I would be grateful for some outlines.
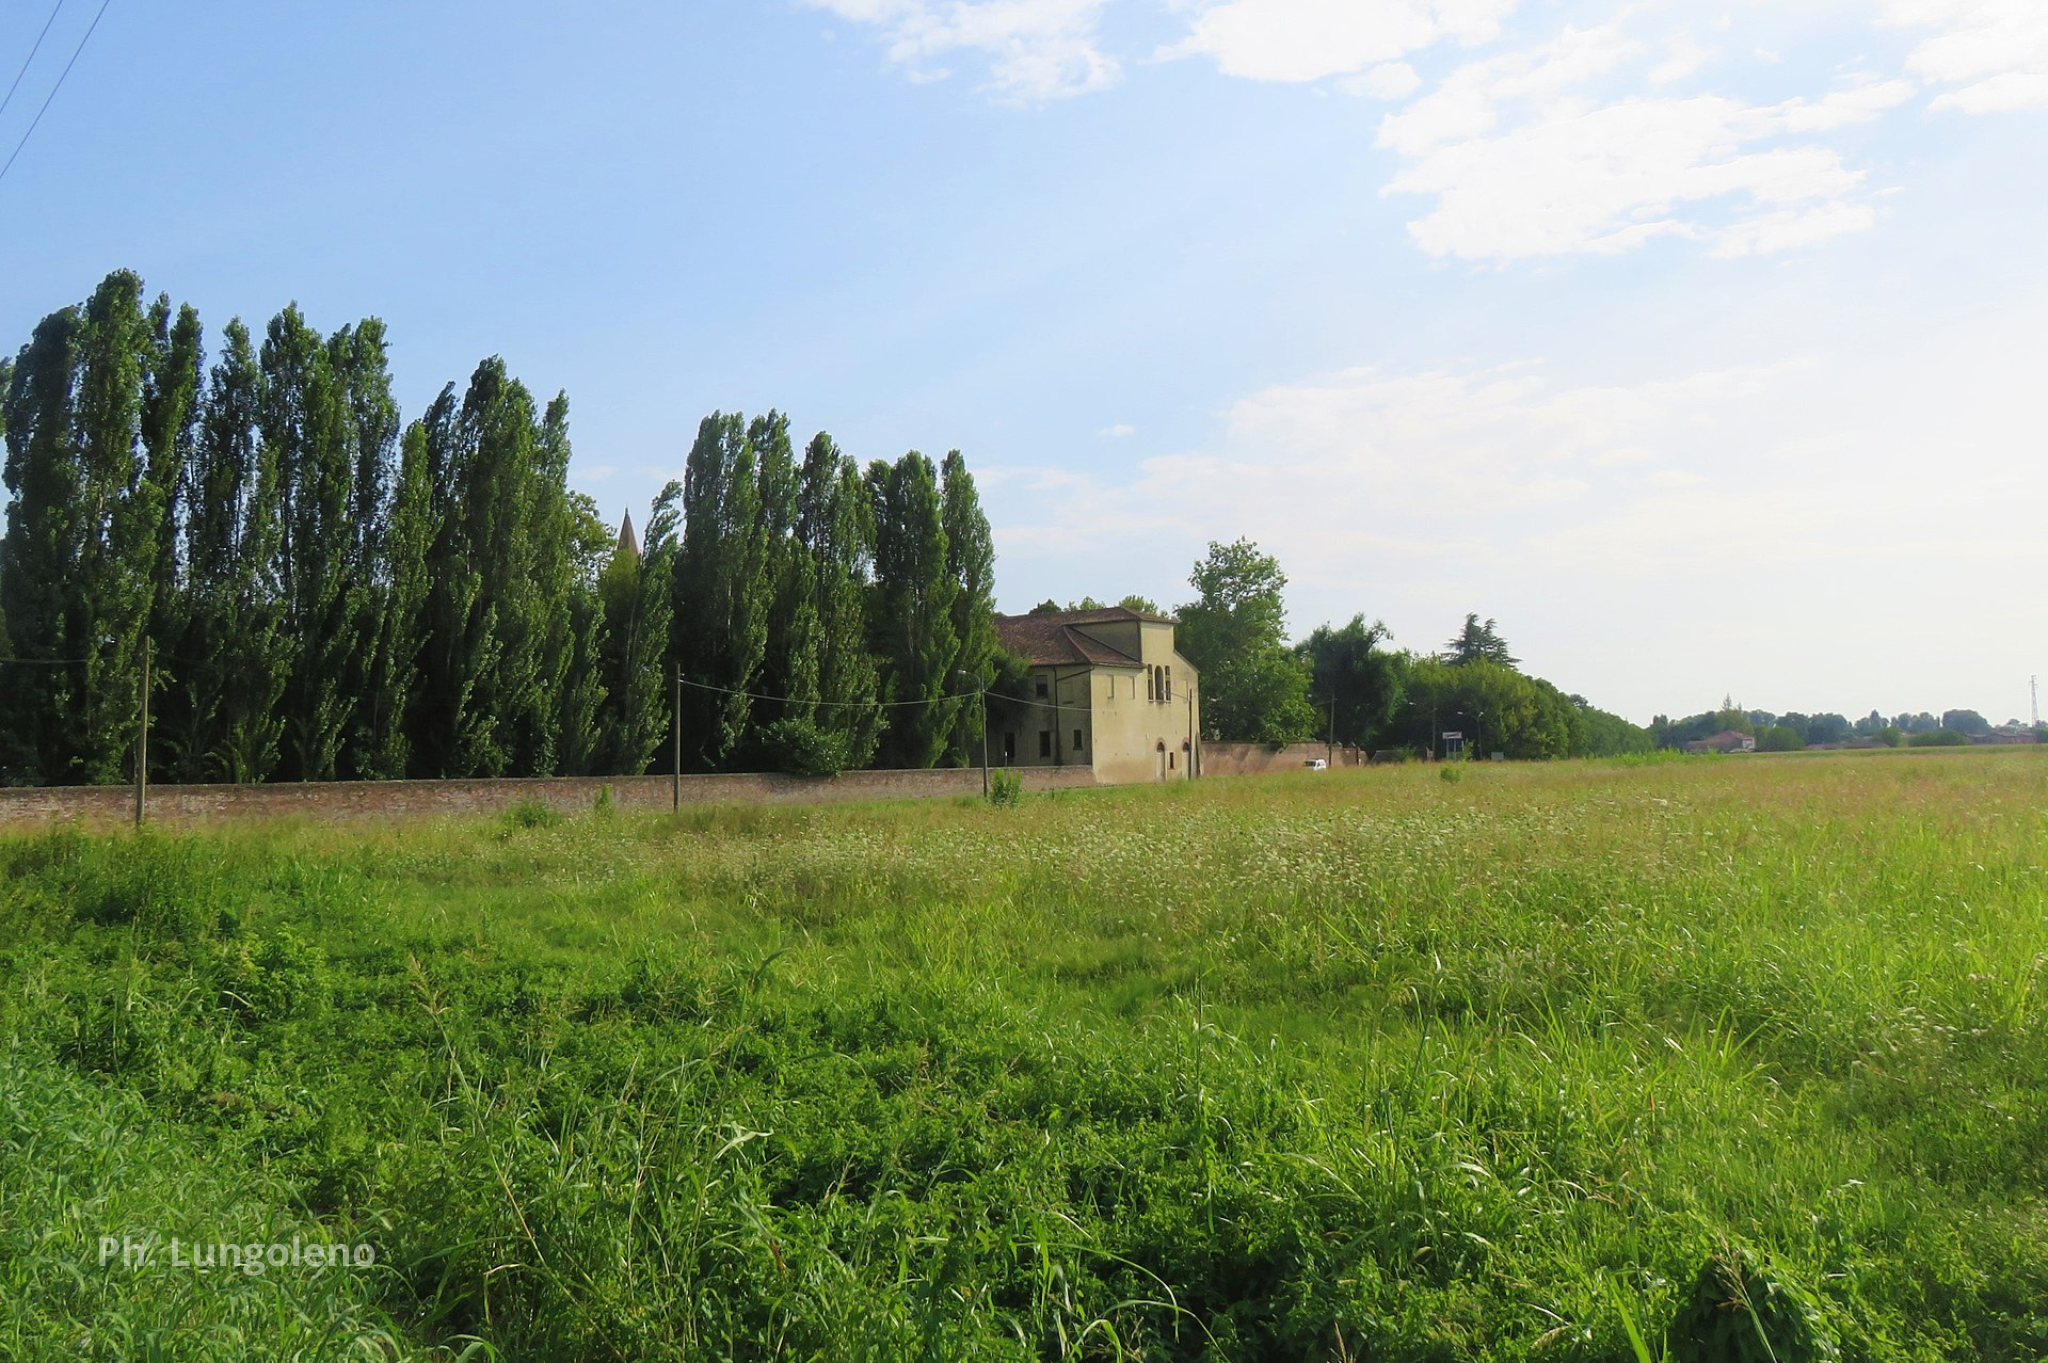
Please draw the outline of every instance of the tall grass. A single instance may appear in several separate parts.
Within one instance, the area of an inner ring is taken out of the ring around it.
[[[11,1231],[0,1243],[0,1355],[77,1357],[85,1319],[106,1358],[156,1328],[172,1357],[267,1310],[307,1324],[268,1357],[451,1357],[483,1339],[504,1358],[1247,1359],[2039,1358],[2048,1355],[2048,1019],[2048,760],[1964,751],[1784,761],[1477,768],[1455,786],[1401,767],[1024,800],[803,810],[762,808],[342,830],[286,824],[141,840],[56,833],[0,841],[0,1019],[13,1124],[0,1149]],[[289,1227],[375,1242],[379,1272],[217,1283],[102,1270],[87,1241],[118,1220],[254,1240]],[[84,1132],[53,1161],[35,1132]]]

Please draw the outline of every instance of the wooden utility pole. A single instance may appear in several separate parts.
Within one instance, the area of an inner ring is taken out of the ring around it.
[[[673,670],[673,736],[672,759],[672,808],[679,813],[681,800],[682,740],[682,681],[679,666]]]
[[[990,778],[988,748],[988,713],[986,703],[986,687],[984,683],[979,689],[979,702],[981,731],[981,758],[982,796],[986,802],[990,792]]]
[[[151,657],[149,638],[144,637],[142,651],[139,725],[135,753],[135,788],[134,823],[138,830],[143,826],[145,814],[148,756],[148,734],[150,719]]]

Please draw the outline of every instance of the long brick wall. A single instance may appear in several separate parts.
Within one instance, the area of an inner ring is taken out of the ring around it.
[[[1205,777],[1260,774],[1272,772],[1304,770],[1309,760],[1329,760],[1332,767],[1358,766],[1366,764],[1367,754],[1358,749],[1339,745],[1333,751],[1324,743],[1298,743],[1275,748],[1268,744],[1212,742],[1204,741],[1200,754],[1200,775]]]
[[[606,785],[620,809],[662,810],[671,808],[673,796],[670,776],[555,778],[235,785],[156,785],[147,790],[147,817],[152,823],[177,824],[293,816],[323,821],[362,820],[495,814],[520,803],[538,801],[566,813],[590,811]],[[690,805],[737,803],[813,804],[979,795],[982,786],[979,768],[850,772],[827,779],[768,774],[687,775],[681,778],[681,800]],[[70,820],[96,824],[126,822],[133,818],[133,787],[0,788],[0,828],[19,828]],[[1088,768],[1031,768],[1020,772],[1027,790],[1086,787],[1098,784]]]

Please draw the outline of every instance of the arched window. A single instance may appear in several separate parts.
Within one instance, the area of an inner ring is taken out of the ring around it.
[[[1167,702],[1172,700],[1172,681],[1170,664],[1164,668],[1164,695]]]
[[[1148,669],[1147,674],[1147,679],[1148,689],[1147,696],[1148,700],[1156,700],[1155,679],[1152,671]]]

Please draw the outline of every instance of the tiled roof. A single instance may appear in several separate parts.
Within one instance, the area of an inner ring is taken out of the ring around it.
[[[1076,624],[1102,624],[1127,619],[1158,619],[1118,608],[1101,611],[996,617],[996,627],[1003,649],[1036,665],[1138,666],[1140,660],[1072,626]]]
[[[1169,617],[1119,606],[1087,610],[1050,613],[1029,617],[1044,620],[1057,620],[1066,624],[1097,624],[1123,622],[1134,620],[1151,623],[1173,624],[1177,623]],[[999,617],[1013,619],[1026,617]]]

